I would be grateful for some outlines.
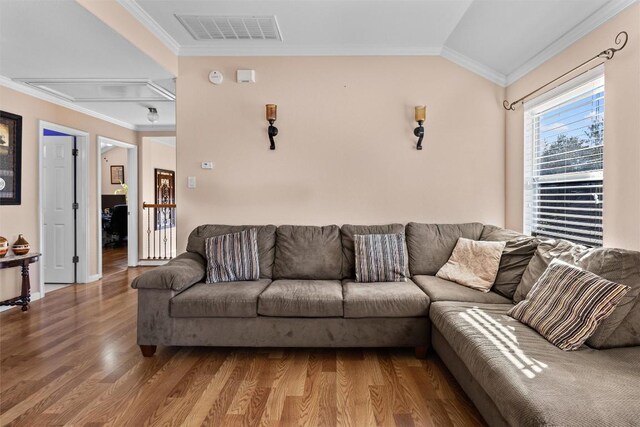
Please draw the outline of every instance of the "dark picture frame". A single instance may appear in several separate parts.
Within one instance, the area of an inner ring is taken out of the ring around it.
[[[155,183],[155,204],[175,204],[175,171],[156,168],[154,169]],[[155,230],[161,230],[175,227],[176,222],[175,209],[167,208],[156,208]]]
[[[124,184],[125,182],[125,177],[124,166],[122,165],[111,165],[110,170],[111,184],[115,184],[117,185]]]
[[[21,205],[21,188],[22,134],[22,116],[17,115],[0,110],[0,205]]]

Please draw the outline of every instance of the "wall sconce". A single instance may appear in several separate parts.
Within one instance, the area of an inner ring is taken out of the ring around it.
[[[273,124],[277,118],[277,104],[266,104],[266,118],[269,123],[268,132],[270,143],[270,149],[275,151],[275,146],[274,137],[278,135],[278,130]]]
[[[149,113],[148,111],[147,118],[151,123],[155,123],[159,119],[159,115],[156,108],[152,107],[148,107]]]
[[[425,120],[426,116],[426,106],[422,105],[423,106],[415,106],[415,119],[419,126],[414,129],[414,135],[419,138],[417,142],[416,150],[422,150],[422,143],[424,135],[424,129],[423,124]]]

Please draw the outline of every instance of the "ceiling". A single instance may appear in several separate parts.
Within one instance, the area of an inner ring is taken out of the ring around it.
[[[230,0],[223,1],[162,0],[117,0],[177,54],[185,56],[206,55],[268,56],[281,55],[442,55],[502,85],[509,84],[632,4],[635,0],[332,0]],[[244,16],[259,15],[276,17],[283,40],[214,40],[198,41],[185,29],[175,15],[193,15]]]
[[[192,56],[360,55],[441,55],[501,85],[508,85],[626,8],[637,0],[288,0],[116,0],[177,55]],[[0,84],[43,98],[133,129],[172,129],[175,125],[175,104],[172,100],[152,97],[144,81],[175,94],[174,76],[73,0],[0,0]],[[282,40],[196,40],[175,15],[217,15],[229,20],[231,16],[252,16],[275,17]],[[104,98],[96,97],[115,81],[135,81],[138,86],[122,87]],[[161,119],[152,126],[147,119],[148,106],[157,108]],[[68,90],[63,94],[41,90],[39,81],[45,81],[49,88]],[[140,94],[122,101],[116,94]],[[96,83],[94,88],[77,87],[81,84]]]
[[[96,94],[103,93],[105,99],[110,98],[104,90],[105,85],[115,80],[126,81],[151,81],[170,92],[175,93],[174,76],[73,0],[0,0],[0,76],[6,78],[0,81],[26,92],[131,128],[165,128],[175,126],[175,103],[159,96],[156,100],[148,91],[138,90],[134,84],[120,86],[123,91],[133,95],[126,98],[130,101],[113,100],[84,102],[72,100],[82,93]],[[156,107],[161,117],[153,126],[146,118],[150,106]],[[43,92],[36,87],[39,80],[46,80],[58,95],[50,91]],[[81,82],[85,90],[79,91],[68,82]],[[64,83],[51,83],[57,79],[62,79]]]

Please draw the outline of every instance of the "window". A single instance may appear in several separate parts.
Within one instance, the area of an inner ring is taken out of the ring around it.
[[[603,192],[604,105],[604,79],[603,70],[599,68],[571,81],[527,104],[525,108],[525,232],[534,236],[558,238],[589,246],[601,246],[603,234],[602,222]]]

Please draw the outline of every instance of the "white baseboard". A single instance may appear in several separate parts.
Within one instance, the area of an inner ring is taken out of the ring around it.
[[[40,292],[36,292],[31,294],[31,300],[32,302],[40,299],[41,298],[41,294]],[[20,306],[0,306],[0,312],[3,312],[9,310],[13,308],[19,308],[20,310]]]
[[[88,276],[87,281],[87,283],[91,283],[99,280],[102,278],[100,274],[96,274]]]

